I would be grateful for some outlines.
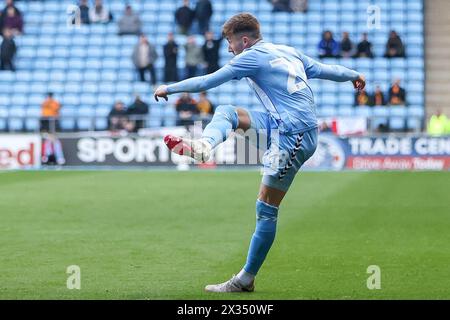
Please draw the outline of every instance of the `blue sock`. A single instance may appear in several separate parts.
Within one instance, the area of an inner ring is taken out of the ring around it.
[[[238,125],[238,116],[236,111],[236,107],[229,105],[222,105],[218,106],[210,123],[206,127],[203,132],[202,137],[204,139],[214,148],[219,144],[226,140],[232,129],[236,129]]]
[[[246,265],[244,266],[244,270],[249,273],[256,275],[264,261],[268,252],[270,249],[275,237],[278,212],[278,208],[268,204],[260,200],[257,200],[256,205],[256,216],[257,220],[256,224],[256,228],[251,241],[248,253]]]

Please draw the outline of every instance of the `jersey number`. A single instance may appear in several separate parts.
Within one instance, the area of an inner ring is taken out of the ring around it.
[[[276,68],[274,67],[280,66],[287,69],[288,73],[287,89],[290,95],[303,89],[307,86],[304,79],[306,79],[306,75],[303,68],[297,63],[291,62],[284,58],[278,58],[270,61],[271,67]],[[299,77],[303,80],[297,83],[296,82],[296,78]]]

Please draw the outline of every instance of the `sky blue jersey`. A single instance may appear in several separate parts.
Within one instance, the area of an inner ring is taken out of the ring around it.
[[[256,44],[237,55],[226,65],[214,73],[205,76],[188,79],[168,86],[168,93],[187,92],[197,92],[210,89],[230,80],[245,78],[262,104],[277,124],[281,133],[300,133],[308,130],[317,127],[317,120],[313,93],[308,84],[308,79],[316,78],[344,82],[358,79],[359,73],[345,67],[337,65],[325,65],[301,53],[294,48],[282,45],[277,45],[260,40]]]

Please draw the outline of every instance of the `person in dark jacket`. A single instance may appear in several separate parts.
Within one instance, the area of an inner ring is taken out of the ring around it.
[[[12,33],[10,29],[4,29],[3,36],[4,34],[3,40],[0,47],[0,70],[8,70],[15,71],[15,68],[13,62],[17,49],[15,42],[13,39]]]
[[[121,35],[138,35],[141,33],[142,23],[138,14],[134,13],[132,8],[130,5],[126,5],[124,14],[121,18],[118,23],[119,30],[118,34]]]
[[[357,51],[355,55],[356,58],[360,57],[363,58],[373,58],[372,48],[372,44],[368,41],[368,35],[367,33],[363,33],[361,42],[358,43],[357,47]]]
[[[218,39],[214,39],[214,35],[211,31],[205,32],[205,42],[203,46],[203,56],[206,63],[207,70],[206,71],[207,74],[213,73],[219,69],[219,55],[221,42],[223,38]]]
[[[270,2],[272,3],[273,7],[273,12],[287,12],[292,13],[293,11],[292,7],[291,6],[291,1],[289,0],[271,0]]]
[[[124,130],[128,119],[128,114],[122,101],[116,101],[116,102],[108,115],[108,126],[109,130],[114,131]]]
[[[165,60],[164,73],[164,82],[174,82],[179,81],[178,74],[177,64],[178,48],[178,44],[175,42],[173,33],[168,33],[168,39],[167,43],[163,46]]]
[[[154,85],[156,84],[156,74],[154,66],[158,56],[156,49],[153,44],[150,43],[145,35],[141,34],[139,40],[134,49],[132,55],[132,60],[138,71],[140,81],[145,82],[145,75],[146,71],[149,71],[151,76],[151,84]]]
[[[79,5],[80,15],[80,20],[81,24],[90,24],[89,13],[89,8],[88,1],[86,0],[81,0]]]
[[[333,34],[329,31],[325,31],[322,36],[322,39],[319,44],[319,57],[322,58],[334,58],[339,56],[339,44],[333,38]]]
[[[401,57],[405,57],[405,49],[401,39],[397,33],[393,29],[390,33],[388,41],[386,45],[386,48],[385,57],[390,58]]]
[[[199,27],[199,33],[201,34],[205,34],[205,32],[209,30],[209,24],[213,13],[213,9],[210,1],[208,0],[199,0],[197,3],[195,10],[195,18],[197,19]]]
[[[179,8],[175,11],[175,19],[177,24],[179,28],[179,33],[180,33],[184,35],[188,35],[194,19],[195,18],[195,14],[194,10],[191,9],[189,5],[189,0],[184,0],[183,2],[183,6]]]
[[[354,55],[354,47],[353,43],[350,38],[348,32],[343,32],[342,39],[340,44],[341,56],[346,58],[351,57]]]
[[[197,102],[193,99],[189,93],[183,93],[176,103],[176,109],[178,116],[177,122],[177,126],[189,126],[194,124],[194,117],[199,114],[199,110],[197,108]]]
[[[13,34],[15,35],[19,35],[23,33],[23,18],[21,14],[20,15],[20,11],[13,6],[7,6],[1,15],[1,29],[10,29]]]
[[[136,132],[140,129],[145,127],[145,123],[144,116],[148,115],[149,111],[149,106],[143,101],[141,99],[139,95],[136,95],[134,103],[127,108],[127,113],[130,117],[130,121],[134,121],[135,125],[133,131]]]
[[[390,106],[391,105],[405,105],[406,103],[406,91],[400,85],[401,81],[402,80],[399,79],[395,80],[389,91],[389,97],[388,97]]]
[[[3,23],[5,23],[5,19],[8,15],[8,10],[13,9],[14,12],[14,16],[17,16],[21,18],[23,25],[23,17],[21,11],[14,5],[14,1],[12,0],[6,0],[5,2],[5,6],[0,12],[0,33],[2,33],[3,29],[9,27]]]
[[[374,92],[372,100],[373,100],[373,104],[376,106],[382,106],[386,105],[386,101],[383,93],[380,87],[381,86],[376,86],[375,92]]]
[[[364,89],[355,93],[355,97],[354,104],[356,106],[368,106],[373,105],[372,101],[372,97],[369,95],[365,89]]]

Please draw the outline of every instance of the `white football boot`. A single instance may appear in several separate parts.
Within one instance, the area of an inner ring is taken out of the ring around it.
[[[233,277],[229,280],[223,283],[219,284],[212,285],[208,285],[205,287],[205,291],[209,292],[220,293],[224,293],[245,292],[253,292],[254,290],[254,280],[249,286],[245,286],[241,284],[235,275],[233,275]]]

